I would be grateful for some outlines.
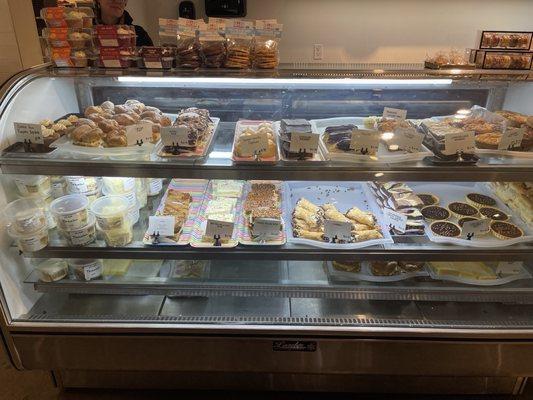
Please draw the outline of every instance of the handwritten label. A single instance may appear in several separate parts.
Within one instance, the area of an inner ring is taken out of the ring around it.
[[[145,68],[152,69],[162,69],[162,65],[161,61],[148,61],[144,60]]]
[[[319,135],[315,134],[296,132],[291,132],[291,139],[289,151],[293,153],[305,152],[306,153],[318,153],[318,145]]]
[[[378,152],[380,138],[381,134],[379,131],[369,130],[358,130],[352,130],[351,138],[350,149],[354,150],[357,154],[368,155],[374,155]]]
[[[348,222],[344,222],[325,219],[324,224],[324,231],[325,231],[324,235],[332,242],[343,241],[348,242],[352,240],[351,232],[352,224]]]
[[[405,120],[407,115],[407,111],[408,110],[385,107],[383,113],[382,117],[388,119]]]
[[[490,219],[481,219],[479,220],[475,220],[466,222],[463,224],[461,233],[463,237],[467,238],[469,240],[477,236],[485,234],[489,231],[490,227]]]
[[[239,152],[241,156],[246,157],[250,157],[263,152],[267,150],[268,146],[268,138],[266,134],[262,133],[257,133],[249,135],[243,136],[238,139],[239,147]]]
[[[126,132],[127,142],[128,146],[138,145],[142,146],[148,143],[152,140],[152,125],[145,123],[138,123],[140,124],[131,125],[126,127]]]
[[[509,150],[520,146],[522,142],[525,132],[525,128],[508,128],[503,134],[499,143],[498,144],[498,150]]]
[[[523,273],[523,263],[521,262],[511,262],[508,261],[504,262],[499,262],[496,269],[496,274],[501,275],[517,275]]]
[[[187,127],[183,126],[175,126],[171,127],[161,127],[161,138],[163,146],[174,146],[187,147],[191,146],[189,135],[189,131]]]
[[[206,229],[206,236],[212,237],[214,238],[218,236],[221,238],[231,238],[233,234],[234,228],[234,222],[220,221],[208,219]]]
[[[397,145],[399,149],[411,153],[416,153],[421,151],[424,135],[421,133],[416,131],[416,129],[411,127],[407,128],[403,127],[399,127],[394,130],[394,134],[393,138],[389,141],[389,145]]]
[[[407,215],[395,211],[387,208],[386,207],[383,211],[389,227],[394,229],[402,233],[405,233],[407,225],[408,217]]]
[[[42,132],[42,126],[39,124],[15,123],[14,122],[15,131],[16,135],[19,141],[27,143],[44,144],[44,140]]]
[[[172,236],[176,233],[174,232],[175,224],[175,216],[150,216],[149,221],[148,234],[153,235],[168,236]]]
[[[461,152],[469,154],[473,154],[475,150],[475,137],[473,131],[469,131],[465,132],[461,132],[448,134],[445,137],[445,148],[443,153],[448,155],[455,154]]]
[[[253,228],[253,234],[257,236],[268,237],[277,237],[281,229],[281,221],[278,219],[263,218],[259,218],[254,221]]]

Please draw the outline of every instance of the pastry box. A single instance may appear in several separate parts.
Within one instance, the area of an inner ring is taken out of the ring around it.
[[[516,52],[492,50],[480,50],[472,49],[470,55],[470,61],[476,64],[476,68],[489,69],[498,69],[521,70],[527,70],[531,69],[533,56],[533,52],[528,51],[526,52]]]
[[[531,47],[533,32],[521,31],[483,31],[482,30],[479,49],[518,50],[529,50]]]

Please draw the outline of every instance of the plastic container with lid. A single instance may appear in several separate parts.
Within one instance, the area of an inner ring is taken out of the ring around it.
[[[46,176],[36,175],[21,175],[14,178],[14,181],[20,194],[25,197],[30,196],[39,195],[45,198],[51,196],[51,182],[50,177]]]
[[[125,220],[122,226],[118,228],[110,229],[102,229],[101,231],[104,237],[107,246],[112,247],[123,247],[132,242],[133,238],[133,225],[129,218],[126,216]]]
[[[48,233],[48,225],[45,223],[43,227],[32,232],[27,233],[23,233],[15,229],[12,225],[8,227],[8,233],[16,242],[21,252],[33,252],[38,251],[44,248],[48,245],[49,238]]]
[[[124,192],[109,190],[109,188],[105,186],[103,186],[102,192],[104,196],[115,195],[123,196],[127,199],[130,206],[136,206],[138,207],[137,195],[135,189],[132,190],[127,192]]]
[[[129,192],[135,189],[136,185],[136,178],[108,177],[103,177],[103,184],[108,193],[113,194],[120,194],[124,193]]]
[[[91,212],[95,215],[98,226],[102,231],[120,229],[128,225],[131,225],[127,217],[129,205],[127,198],[120,195],[107,195],[109,196],[104,196],[96,200],[91,206]]]
[[[58,227],[62,230],[69,230],[82,228],[87,225],[89,218],[88,208],[89,204],[88,198],[82,194],[71,194],[59,198],[53,201],[50,206],[50,209],[57,223]]]
[[[42,196],[38,195],[33,195],[35,196],[27,196],[23,198],[29,198],[33,200],[42,206],[44,210],[46,220],[48,224],[48,229],[52,229],[56,227],[56,222],[50,210],[50,206],[53,200],[53,197],[51,196],[44,198]]]
[[[14,234],[23,235],[30,234],[44,228],[48,228],[45,212],[45,206],[41,199],[34,198],[21,198],[10,203],[4,208],[3,212],[6,224]]]
[[[148,196],[155,196],[159,194],[162,190],[163,186],[163,179],[159,178],[148,178]]]
[[[98,259],[70,259],[66,262],[68,262],[69,269],[73,278],[84,281],[89,281],[102,278],[103,269],[103,264],[102,260]]]
[[[66,261],[59,259],[49,259],[42,262],[35,268],[39,275],[39,279],[44,282],[53,282],[58,281],[64,278],[68,275],[68,265]]]
[[[52,176],[51,179],[51,194],[53,199],[57,199],[58,198],[66,195],[67,193],[67,187],[65,179],[61,176]]]
[[[148,191],[148,187],[146,179],[137,179],[136,182],[136,193],[140,208],[144,208],[147,204]]]
[[[91,193],[99,190],[101,185],[100,178],[94,177],[72,176],[66,176],[65,179],[67,183],[68,193],[78,193],[82,194]]]
[[[131,204],[128,209],[128,217],[132,224],[133,225],[134,225],[139,221],[140,217],[140,213],[138,203],[136,202],[135,204]]]
[[[86,225],[82,227],[74,229],[65,230],[61,230],[62,235],[67,239],[69,246],[85,246],[92,243],[96,240],[96,220],[94,216],[90,214]]]

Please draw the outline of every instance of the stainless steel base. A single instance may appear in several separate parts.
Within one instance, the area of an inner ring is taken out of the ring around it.
[[[524,379],[512,377],[423,377],[368,375],[326,375],[304,374],[204,373],[178,373],[159,371],[155,372],[113,371],[57,371],[56,376],[65,388],[84,388],[123,389],[157,389],[162,390],[179,389],[183,390],[192,389],[273,391],[335,392],[384,393],[434,394],[442,395],[461,394],[518,394]],[[140,398],[139,392],[135,392],[135,398]],[[288,395],[280,398],[292,398]]]

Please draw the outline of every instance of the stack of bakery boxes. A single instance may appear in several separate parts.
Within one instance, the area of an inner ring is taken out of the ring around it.
[[[46,7],[41,10],[41,17],[46,23],[46,28],[42,31],[42,36],[46,45],[46,51],[49,58],[59,67],[87,67],[94,54],[93,33],[93,26],[94,10],[89,7]]]
[[[532,68],[533,52],[531,48],[532,44],[533,32],[511,31],[482,31],[479,48],[470,50],[470,62],[475,63],[477,68],[488,69],[529,70]]]

